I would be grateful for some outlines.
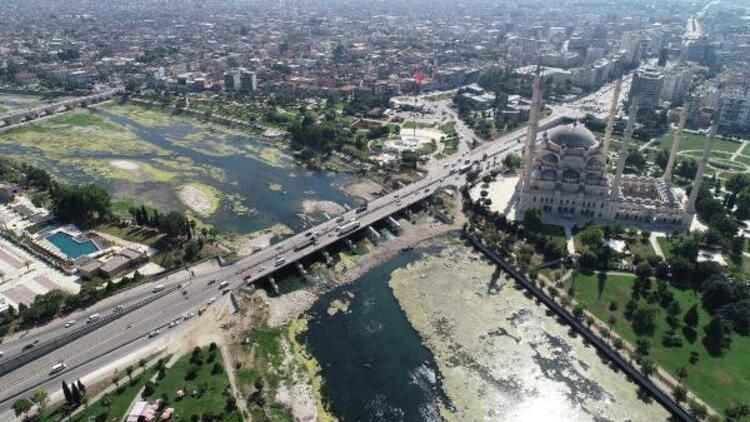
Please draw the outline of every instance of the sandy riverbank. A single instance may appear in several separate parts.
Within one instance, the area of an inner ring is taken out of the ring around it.
[[[325,213],[331,216],[339,215],[345,212],[346,210],[343,206],[335,202],[331,201],[304,200],[302,203],[303,212],[307,215],[314,214],[320,214]]]

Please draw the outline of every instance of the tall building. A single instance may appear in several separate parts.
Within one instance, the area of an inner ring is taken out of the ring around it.
[[[634,98],[638,102],[636,106],[640,109],[652,109],[660,105],[661,92],[664,84],[664,75],[657,68],[649,66],[645,66],[638,69],[633,78],[629,95],[629,104]]]
[[[736,88],[725,90],[719,96],[720,111],[718,120],[719,128],[722,132],[737,133],[741,133],[750,132],[750,88],[744,88],[736,87]]]
[[[257,77],[255,72],[252,72],[245,69],[241,69],[239,74],[240,78],[240,85],[239,90],[242,92],[257,92]]]

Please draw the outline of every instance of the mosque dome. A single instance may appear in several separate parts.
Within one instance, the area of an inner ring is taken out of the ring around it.
[[[549,141],[561,147],[575,148],[578,147],[589,148],[597,142],[595,135],[582,124],[569,124],[571,125],[558,126],[550,130],[547,134]]]

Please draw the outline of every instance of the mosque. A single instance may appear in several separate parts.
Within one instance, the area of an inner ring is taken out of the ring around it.
[[[555,127],[539,134],[538,122],[541,111],[541,97],[539,77],[533,83],[533,93],[523,168],[516,190],[516,215],[522,216],[526,210],[536,208],[543,211],[544,216],[583,222],[593,221],[603,223],[618,222],[630,225],[657,226],[669,229],[688,228],[695,215],[695,204],[716,133],[716,124],[712,125],[702,156],[689,198],[672,187],[672,173],[682,133],[687,117],[687,107],[683,108],[678,126],[674,131],[674,139],[666,169],[662,177],[650,177],[639,175],[624,175],[625,161],[634,145],[632,141],[637,111],[637,101],[631,101],[623,145],[617,157],[616,173],[612,176],[608,170],[607,160],[622,83],[622,79],[617,81],[604,136],[600,139],[581,124],[575,123]]]

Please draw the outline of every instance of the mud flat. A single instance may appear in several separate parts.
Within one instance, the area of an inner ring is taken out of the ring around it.
[[[361,179],[343,187],[343,190],[348,194],[354,197],[360,198],[368,201],[376,198],[375,194],[382,191],[383,187],[379,184],[369,179]]]
[[[622,373],[613,371],[596,353],[594,348],[585,345],[579,337],[570,337],[567,328],[546,314],[546,308],[526,296],[471,249],[453,240],[442,239],[440,245],[445,247],[438,253],[428,256],[392,273],[389,284],[411,323],[433,354],[443,379],[443,387],[454,409],[441,408],[442,417],[449,421],[529,421],[544,420],[577,421],[627,420],[638,421],[665,421],[669,413],[656,403],[647,404],[637,398],[637,388]],[[492,279],[497,283],[497,294],[489,294]]]
[[[193,183],[182,186],[178,192],[178,196],[185,206],[189,208],[196,213],[203,217],[209,217],[217,210],[220,203],[219,192],[211,186],[198,183]]]
[[[311,214],[326,213],[331,216],[339,215],[345,212],[346,210],[344,207],[332,201],[326,201],[304,200],[302,204],[303,212],[308,215]]]

